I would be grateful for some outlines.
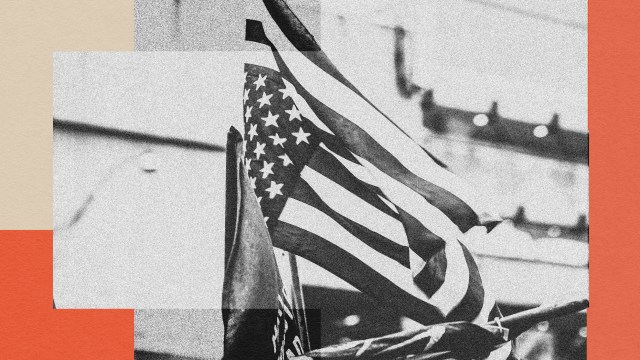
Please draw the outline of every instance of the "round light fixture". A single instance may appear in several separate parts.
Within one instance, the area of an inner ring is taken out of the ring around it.
[[[535,137],[541,138],[545,137],[548,135],[549,131],[546,125],[539,125],[535,127],[533,133]]]
[[[353,326],[357,325],[360,321],[360,316],[356,315],[348,315],[350,316],[346,316],[343,320],[343,324],[346,326]]]
[[[489,123],[489,119],[487,115],[483,113],[474,115],[473,122],[476,126],[481,127],[485,126]]]
[[[587,336],[587,327],[585,326],[586,327],[581,327],[579,330],[579,336],[583,338],[586,338]]]

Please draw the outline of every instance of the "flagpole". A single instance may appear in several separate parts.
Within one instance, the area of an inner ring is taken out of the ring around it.
[[[296,256],[294,254],[287,252],[291,271],[292,291],[292,295],[293,307],[297,312],[296,320],[299,330],[303,349],[305,353],[311,350],[307,322],[303,293],[299,275]]]
[[[558,305],[554,305],[543,307],[538,307],[511,315],[496,319],[487,323],[486,325],[505,327],[509,329],[509,338],[511,340],[521,333],[539,322],[571,314],[585,309],[589,307],[589,299],[578,300]]]

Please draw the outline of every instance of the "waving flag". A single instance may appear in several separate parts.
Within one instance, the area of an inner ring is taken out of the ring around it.
[[[265,48],[271,57],[270,62],[245,64],[245,82],[243,98],[245,126],[245,165],[271,235],[274,245],[304,257],[329,270],[362,291],[417,321],[426,324],[457,320],[484,321],[497,315],[494,301],[484,290],[478,269],[470,253],[458,239],[473,226],[493,227],[499,221],[477,201],[473,189],[447,169],[399,128],[346,80],[327,58],[304,27],[283,1],[264,0],[269,15],[260,21],[247,20],[246,39]],[[298,51],[280,51],[293,48]]]

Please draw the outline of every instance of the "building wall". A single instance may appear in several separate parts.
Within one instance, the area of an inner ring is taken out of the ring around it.
[[[218,308],[220,304],[224,249],[223,243],[224,183],[225,153],[183,149],[178,147],[157,145],[55,129],[54,134],[54,296],[59,307],[134,308]]]

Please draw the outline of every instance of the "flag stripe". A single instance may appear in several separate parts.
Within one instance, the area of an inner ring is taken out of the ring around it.
[[[421,299],[411,295],[402,288],[400,284],[395,283],[377,272],[359,258],[315,233],[286,222],[280,221],[275,227],[272,234],[273,244],[280,247],[287,246],[292,253],[304,257],[325,268],[331,268],[333,273],[352,285],[369,294],[377,294],[376,299],[389,306],[403,309],[403,314],[412,319],[421,323],[435,323],[442,322],[444,318],[438,310]],[[345,266],[335,267],[336,262]]]
[[[451,321],[462,319],[472,320],[481,311],[484,300],[484,292],[478,268],[471,254],[465,246],[458,241],[457,242],[464,255],[468,268],[469,280],[466,292],[462,300],[447,316],[446,320]]]
[[[416,219],[401,208],[398,208],[399,213],[406,230],[408,240],[411,251],[410,262],[415,285],[419,287],[430,297],[443,285],[446,275],[446,270],[448,266],[445,241],[434,234],[427,229]]]
[[[353,176],[358,179],[363,186],[383,199],[388,200],[367,169],[360,164],[351,153],[347,151],[350,156],[353,160],[348,160],[341,154],[334,152],[332,148],[327,147],[325,143],[321,143],[319,147],[326,151],[330,154]],[[394,213],[398,213],[394,206],[388,206]]]
[[[339,212],[345,208],[341,206],[333,207],[338,201],[330,196],[320,197],[311,184],[307,183],[307,179],[303,177],[303,179],[298,181],[294,192],[291,197],[313,207],[328,216],[361,242],[380,253],[397,262],[406,268],[404,272],[409,269],[408,246],[399,244],[351,219]],[[342,195],[345,195],[346,191],[340,191],[338,186],[328,190],[338,192]]]
[[[290,45],[299,51],[317,66],[337,80],[343,83],[351,90],[359,94],[359,90],[349,82],[340,72],[326,56],[317,43],[312,35],[300,21],[295,14],[287,5],[285,1],[276,1],[266,0],[264,3],[272,19],[282,31]]]
[[[388,216],[399,222],[399,215],[384,202],[378,195],[383,195],[379,188],[368,184],[362,181],[346,168],[338,158],[339,156],[333,154],[325,149],[328,149],[321,144],[309,161],[308,166],[330,179],[334,182],[339,184],[350,192],[356,195]],[[406,234],[401,236],[406,239]],[[406,244],[406,240],[402,243]],[[353,211],[353,206],[350,210]],[[401,227],[403,225],[397,224]]]
[[[353,159],[351,162],[328,147],[327,147],[325,143],[321,143],[319,147],[326,151],[334,157],[351,176],[357,178],[362,186],[366,188],[377,195],[380,200],[395,214],[399,214],[395,204],[394,204],[388,200],[379,187],[375,184],[375,180],[371,176],[366,168],[361,165],[350,152],[347,151],[349,158]]]
[[[490,317],[491,312],[496,306],[495,300],[490,291],[485,288],[484,294],[484,298],[483,302],[482,307],[476,318],[472,321],[475,323],[483,323],[487,321]]]
[[[362,261],[379,274],[396,284],[405,291],[419,299],[427,301],[426,297],[418,288],[414,286],[412,277],[407,268],[372,248],[350,233],[336,221],[326,214],[312,206],[290,197],[279,218],[279,220],[299,227],[309,232],[316,234],[351,254],[357,254]]]
[[[390,201],[394,203],[396,207],[401,208],[415,218],[426,228],[444,240],[451,241],[458,238],[462,233],[449,219],[446,215],[441,212],[438,208],[432,205],[422,197],[416,194],[412,189],[405,186],[394,178],[379,170],[362,158],[357,158],[370,173],[380,188]]]
[[[437,307],[447,316],[458,306],[464,298],[469,282],[469,270],[461,260],[464,261],[462,250],[457,242],[447,242],[445,246],[445,252],[447,260],[447,269],[444,281],[434,294],[429,299],[430,303]]]
[[[291,95],[293,100],[299,109],[303,117],[308,119],[315,125],[324,132],[329,134],[333,134],[331,130],[321,121],[317,117],[315,113],[309,106],[304,98],[296,92]],[[293,85],[285,79],[283,78],[283,82],[289,86],[293,87]]]
[[[421,200],[417,200],[418,204],[411,205],[416,202],[416,195],[408,188],[399,183],[392,178],[372,167],[364,167],[363,165],[349,161],[334,153],[321,143],[319,147],[330,152],[350,173],[369,186],[377,189],[382,188],[384,189],[383,193],[389,193],[397,195],[390,200],[393,202],[397,199],[402,200],[394,204],[401,207],[405,204],[408,204],[407,208],[415,208],[414,212],[419,215],[424,211],[423,207],[427,207],[432,208],[429,204]],[[450,223],[441,214],[435,218],[431,218],[428,216],[420,216],[421,222],[425,229],[427,228],[436,224],[445,224]],[[461,234],[458,229],[452,226],[441,225],[443,226],[435,226],[439,231],[440,237],[456,238]],[[367,164],[367,161],[356,156],[356,160],[363,164]],[[419,247],[424,245],[422,240],[415,243]],[[394,189],[389,191],[386,189]],[[420,230],[417,234],[424,230]],[[438,210],[433,209],[434,212]]]
[[[245,60],[245,63],[249,63],[270,69],[277,69],[278,67],[271,50],[268,46],[264,46],[264,51],[251,51],[243,52],[242,56]],[[245,66],[245,73],[247,70],[247,66]]]
[[[343,141],[338,138],[335,135],[323,132],[318,132],[318,136],[325,149],[338,155],[347,160],[354,163],[358,163],[357,159],[353,155],[347,148]],[[317,125],[316,123],[312,121],[313,125]]]

